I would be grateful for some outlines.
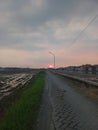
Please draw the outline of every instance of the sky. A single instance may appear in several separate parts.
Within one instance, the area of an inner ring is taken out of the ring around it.
[[[90,64],[98,64],[98,16],[96,17],[98,14],[98,0],[0,0],[0,67],[26,67],[41,68],[45,67],[46,68],[51,65],[53,65],[54,55],[56,62],[56,67],[62,67],[75,65]],[[86,28],[84,32],[84,28]]]

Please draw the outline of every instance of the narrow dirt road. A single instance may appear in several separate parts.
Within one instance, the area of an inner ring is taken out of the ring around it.
[[[77,90],[70,86],[64,80],[64,79],[48,71],[47,72],[46,86],[45,88],[43,96],[43,103],[41,108],[40,125],[39,123],[40,129],[38,130],[98,130],[98,104],[92,101],[87,97],[83,94],[77,91]]]

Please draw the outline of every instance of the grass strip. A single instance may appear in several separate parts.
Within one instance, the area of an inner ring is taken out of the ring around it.
[[[35,130],[36,128],[37,118],[40,106],[41,98],[42,94],[45,81],[45,72],[40,72],[35,79],[34,84],[30,83],[27,89],[22,93],[20,98],[17,101],[17,102],[7,109],[7,111],[3,119],[1,120],[0,125],[0,130]]]

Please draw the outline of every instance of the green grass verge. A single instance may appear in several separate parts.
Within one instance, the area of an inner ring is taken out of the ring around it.
[[[44,72],[40,72],[37,76],[33,82],[33,83],[31,82],[27,88],[28,89],[26,89],[22,92],[21,96],[12,106],[8,108],[6,113],[2,120],[1,119],[0,126],[0,130],[34,130],[36,129],[37,119],[39,111],[41,99],[42,94],[45,81],[45,74]]]

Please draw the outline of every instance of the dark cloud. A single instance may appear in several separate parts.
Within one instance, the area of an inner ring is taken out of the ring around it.
[[[16,3],[12,2],[11,4],[13,8],[14,9],[10,11],[13,11],[13,14],[11,18],[12,22],[16,23],[16,26],[20,27],[22,30],[22,28],[26,28],[27,25],[28,29],[30,27],[33,29],[37,29],[38,27],[43,25],[48,21],[56,19],[56,20],[61,19],[66,19],[65,23],[72,19],[72,18],[74,14],[75,12],[76,14],[78,4],[79,2],[77,4],[71,0],[67,1],[61,0],[62,1],[56,0],[47,0],[48,4],[44,6],[46,7],[44,8],[42,8],[34,11],[36,11],[35,14],[32,6],[31,6],[29,2],[25,2],[25,0],[22,5],[20,1],[14,2]],[[31,9],[26,9],[27,5],[30,6]],[[17,3],[19,4],[14,4]],[[15,10],[14,8],[15,5]]]
[[[10,24],[11,27],[15,28],[19,28],[18,32],[19,31],[29,31],[37,29],[41,26],[42,26],[48,21],[54,20],[58,20],[60,19],[65,20],[65,24],[69,22],[74,18],[86,18],[92,16],[95,12],[97,8],[96,1],[93,2],[92,0],[57,0],[46,0],[46,2],[43,1],[42,6],[37,6],[36,3],[31,0],[11,0],[7,0],[9,1],[4,0],[1,4],[1,7],[3,4],[3,11],[6,13],[10,12],[10,15],[7,20],[8,20],[8,23],[6,24]],[[91,14],[92,12],[92,15]]]
[[[25,28],[27,25],[28,29],[30,27],[33,29],[39,28],[38,27],[43,25],[48,21],[55,19],[57,20],[60,19],[65,20],[65,23],[69,22],[75,17],[84,18],[91,17],[94,13],[95,15],[97,7],[96,3],[91,0],[60,0],[62,1],[56,0],[47,0],[47,3],[44,8],[39,7],[36,11],[36,9],[33,9],[33,5],[30,5],[30,1],[31,0],[27,1],[26,0],[22,2],[22,0],[20,1],[16,1],[11,3],[13,10],[12,10],[14,13],[11,18],[14,23],[16,20],[16,24],[17,26]]]
[[[45,51],[45,49],[50,49],[54,47],[58,50],[62,48],[63,49],[71,45],[71,43],[75,38],[83,29],[96,14],[97,14],[98,10],[98,0],[3,0],[1,1],[0,2],[0,48],[13,48],[18,50],[37,51]],[[98,23],[98,19],[96,19],[85,32],[85,33],[90,40],[85,40],[85,44],[89,45],[89,43],[93,44],[93,50],[98,47],[96,47],[96,43],[98,43],[98,41],[97,36],[98,32],[96,28]],[[76,45],[80,45],[82,40],[83,40],[83,36],[77,41]]]

